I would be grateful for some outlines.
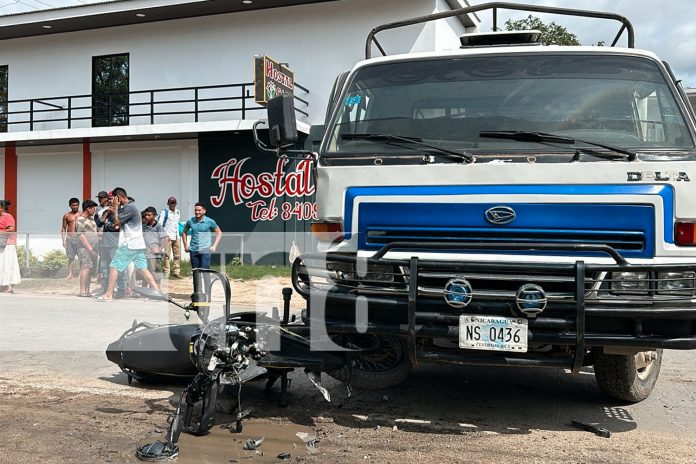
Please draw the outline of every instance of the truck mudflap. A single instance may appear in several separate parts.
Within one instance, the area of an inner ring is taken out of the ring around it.
[[[660,348],[671,349],[696,349],[696,262],[684,264],[630,264],[614,249],[606,245],[564,244],[488,243],[459,245],[448,243],[390,243],[369,259],[346,255],[310,253],[299,257],[293,265],[293,286],[308,302],[306,317],[308,325],[324,324],[328,333],[366,333],[401,336],[408,340],[409,356],[413,365],[424,359],[454,363],[568,368],[576,372],[589,363],[589,351],[604,347],[640,351]],[[465,315],[513,316],[527,319],[529,346],[556,346],[565,348],[566,356],[550,355],[540,350],[521,353],[496,352],[472,349],[442,349],[427,342],[436,339],[460,341],[460,318]],[[540,263],[426,260],[414,256],[409,259],[389,259],[384,256],[390,251],[455,251],[480,249],[554,253],[571,251],[578,255],[607,255],[615,259],[613,264],[590,264],[579,258],[573,263]],[[445,286],[454,279],[465,282],[466,304],[453,308],[445,297]],[[520,307],[520,290],[528,285],[540,290],[545,305],[536,308]],[[313,308],[317,301],[324,306],[321,318],[313,317]],[[366,308],[367,320],[360,322],[355,313],[359,306]]]

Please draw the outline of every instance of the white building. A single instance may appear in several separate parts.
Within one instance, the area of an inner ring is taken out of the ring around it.
[[[690,103],[693,109],[696,110],[696,89],[688,88],[685,91],[689,100]]]
[[[254,120],[266,117],[263,108],[254,103],[253,56],[264,54],[289,65],[302,89],[295,91],[303,133],[323,124],[328,96],[336,76],[364,57],[366,35],[376,25],[466,6],[466,0],[224,0],[125,0],[0,16],[0,192],[13,202],[20,234],[57,234],[69,197],[95,198],[97,191],[124,186],[142,208],[152,205],[161,209],[170,195],[177,197],[184,216],[190,214],[196,201],[210,202],[210,188],[204,188],[200,182],[215,182],[208,169],[227,157],[265,157],[263,163],[275,165],[275,160],[254,150],[249,132]],[[379,39],[389,52],[458,48],[458,35],[475,28],[479,19],[471,15],[383,33]],[[245,214],[233,208],[246,207],[229,201],[207,211],[214,219]],[[226,231],[237,228],[237,223],[222,227]]]

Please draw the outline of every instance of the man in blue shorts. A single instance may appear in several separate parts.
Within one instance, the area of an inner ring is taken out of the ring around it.
[[[137,269],[152,288],[160,290],[148,268],[145,253],[146,247],[142,230],[141,214],[134,202],[130,201],[124,188],[117,187],[112,190],[113,198],[111,208],[113,212],[114,225],[119,227],[119,245],[111,262],[107,291],[98,299],[111,300],[119,273],[124,271],[132,261]]]

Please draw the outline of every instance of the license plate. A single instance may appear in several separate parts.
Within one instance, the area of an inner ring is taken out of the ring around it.
[[[526,352],[528,341],[528,320],[524,318],[513,318],[494,316],[462,315],[459,321],[459,347],[467,349],[518,352]]]

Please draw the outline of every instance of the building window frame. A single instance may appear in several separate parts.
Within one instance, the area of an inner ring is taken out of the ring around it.
[[[105,127],[129,125],[130,107],[130,53],[119,53],[92,57],[92,127]]]
[[[9,65],[0,65],[0,133],[8,132],[9,106],[9,101],[8,97],[9,93]]]

